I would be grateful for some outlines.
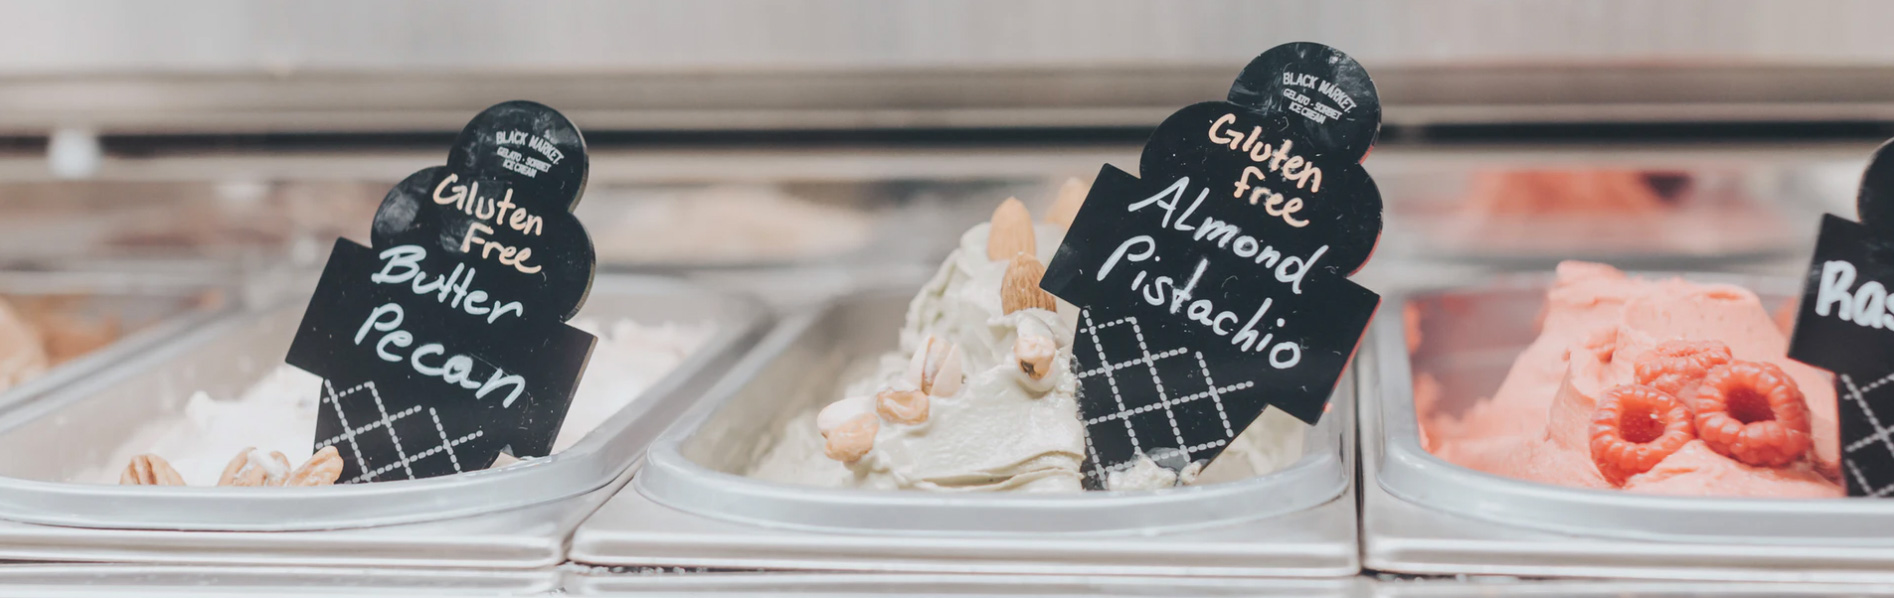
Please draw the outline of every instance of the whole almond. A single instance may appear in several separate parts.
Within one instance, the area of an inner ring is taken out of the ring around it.
[[[149,454],[142,454],[133,458],[127,468],[121,473],[120,485],[153,485],[182,486],[186,485],[179,474],[169,463],[157,455]]]
[[[1055,200],[1044,216],[1045,222],[1065,227],[1070,228],[1089,191],[1089,186],[1076,178],[1068,178],[1059,191]]]
[[[877,394],[876,409],[880,417],[891,422],[910,425],[922,423],[928,420],[930,409],[930,400],[926,393],[916,390],[906,390],[886,389]]]
[[[284,481],[284,486],[318,486],[331,485],[339,478],[344,465],[337,449],[333,446],[328,446],[315,453],[309,460],[289,474]]]
[[[1024,205],[1017,198],[1008,198],[992,213],[987,249],[989,260],[1006,260],[1018,254],[1034,255],[1037,250],[1035,237],[1030,215]]]
[[[1026,308],[1038,308],[1056,312],[1056,303],[1052,295],[1041,289],[1039,285],[1045,273],[1044,266],[1033,256],[1021,254],[1013,257],[1007,268],[1001,287],[1001,300],[1003,311],[1009,314]]]

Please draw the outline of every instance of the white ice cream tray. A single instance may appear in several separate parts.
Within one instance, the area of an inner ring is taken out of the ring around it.
[[[1107,576],[943,574],[793,573],[699,573],[576,571],[566,577],[565,592],[578,596],[638,595],[643,596],[717,596],[721,597],[778,596],[787,594],[853,597],[912,596],[1018,597],[1081,596],[1239,596],[1263,598],[1349,598],[1369,596],[1369,581],[1361,577],[1282,579],[1206,577],[1194,578]]]
[[[575,534],[571,555],[576,562],[599,565],[889,572],[1006,573],[1167,576],[1334,577],[1354,575],[1358,570],[1353,455],[1352,373],[1338,389],[1331,412],[1306,435],[1303,458],[1280,471],[1233,482],[1151,492],[1092,492],[1070,495],[945,494],[817,488],[766,482],[737,475],[755,457],[758,439],[773,437],[787,419],[832,395],[843,363],[891,349],[906,309],[908,292],[864,293],[789,317],[728,375],[699,406],[655,442],[633,487],[609,502]]]
[[[188,331],[162,346],[127,356],[115,366],[10,404],[0,415],[0,505],[0,560],[93,561],[180,564],[538,568],[563,563],[567,538],[581,520],[626,482],[649,441],[690,407],[760,333],[766,314],[756,302],[666,279],[634,276],[600,276],[581,315],[607,321],[626,317],[642,322],[711,323],[717,328],[703,346],[574,446],[558,454],[513,466],[438,478],[316,488],[227,488],[122,486],[51,482],[95,466],[142,423],[182,408],[183,397],[201,389],[215,396],[235,396],[280,364],[307,302],[301,299],[235,315]]]

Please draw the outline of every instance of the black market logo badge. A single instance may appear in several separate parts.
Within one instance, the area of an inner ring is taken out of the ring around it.
[[[315,447],[336,446],[346,464],[341,481],[360,482],[433,477],[486,468],[503,452],[522,458],[548,455],[594,344],[594,337],[563,323],[581,309],[592,283],[596,259],[588,235],[573,213],[589,172],[585,145],[579,130],[558,112],[537,103],[516,101],[495,105],[475,117],[458,136],[445,165],[417,171],[390,190],[377,211],[372,229],[372,248],[338,238],[288,354],[286,362],[324,378]]]
[[[1858,222],[1828,214],[1822,219],[1814,255],[1806,277],[1788,353],[1790,358],[1834,372],[1842,447],[1842,475],[1850,496],[1887,497],[1894,494],[1894,303],[1889,302],[1890,288],[1894,288],[1894,141],[1877,149],[1864,175],[1857,199]]]
[[[1080,380],[1080,408],[1088,433],[1087,485],[1100,488],[1111,473],[1132,467],[1141,455],[1175,471],[1212,460],[1270,405],[1313,425],[1319,418],[1381,299],[1348,279],[1371,255],[1382,228],[1380,195],[1361,163],[1379,132],[1380,108],[1374,86],[1360,65],[1336,49],[1307,42],[1275,47],[1253,60],[1238,76],[1226,102],[1206,102],[1182,108],[1160,124],[1142,152],[1139,178],[1106,164],[1043,278],[1042,288],[1082,308],[1074,351]]]

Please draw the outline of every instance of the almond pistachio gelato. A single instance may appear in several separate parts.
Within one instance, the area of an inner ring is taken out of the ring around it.
[[[779,482],[832,487],[942,491],[1072,492],[1081,490],[1087,435],[1080,418],[1072,353],[1078,309],[1038,289],[1040,278],[1086,191],[1076,180],[1062,190],[1045,223],[1034,225],[1022,204],[1009,198],[988,221],[963,233],[960,245],[910,303],[896,349],[860,366],[838,401],[791,419],[777,441],[747,472],[750,477]],[[1250,434],[1228,453],[1231,468],[1266,473],[1300,457],[1302,426],[1287,426],[1267,417],[1255,426],[1294,430],[1272,435]],[[1180,473],[1153,463],[1109,478],[1111,490],[1153,489],[1213,479],[1192,466]]]

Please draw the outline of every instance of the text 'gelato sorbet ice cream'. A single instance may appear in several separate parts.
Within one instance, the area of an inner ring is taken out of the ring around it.
[[[1787,340],[1755,294],[1735,285],[1694,283],[1680,279],[1643,280],[1599,264],[1569,262],[1559,265],[1557,278],[1547,295],[1540,336],[1518,358],[1496,394],[1457,415],[1438,411],[1438,387],[1424,374],[1414,382],[1424,445],[1433,453],[1456,464],[1504,476],[1570,486],[1686,496],[1840,497],[1835,396],[1827,374],[1786,358]]]
[[[310,463],[320,400],[321,377],[287,365],[280,365],[235,399],[214,398],[202,391],[192,395],[178,415],[150,423],[125,441],[105,467],[73,477],[73,482],[166,484],[166,469],[175,474],[174,485],[279,485],[293,473],[285,463]],[[635,398],[707,340],[715,327],[705,324],[676,324],[645,325],[625,319],[608,323],[576,318],[572,325],[599,337],[552,450],[556,453],[570,447]],[[264,484],[232,483],[253,472],[258,472]],[[516,462],[503,454],[495,466]]]
[[[816,486],[937,491],[1080,491],[1086,432],[1079,416],[1072,352],[1077,310],[1038,288],[1044,261],[1051,257],[1087,190],[1081,182],[1070,181],[1047,215],[1048,222],[1035,225],[1023,205],[1013,198],[999,206],[990,222],[977,225],[961,236],[961,244],[911,302],[899,336],[899,349],[877,357],[867,374],[846,385],[839,400],[791,420],[776,443],[747,472],[752,478]],[[1270,468],[1299,457],[1301,434],[1298,426],[1293,433],[1269,437],[1269,445],[1246,446],[1232,462]],[[1112,479],[1111,489],[1149,489],[1176,485],[1178,475],[1156,465]]]

